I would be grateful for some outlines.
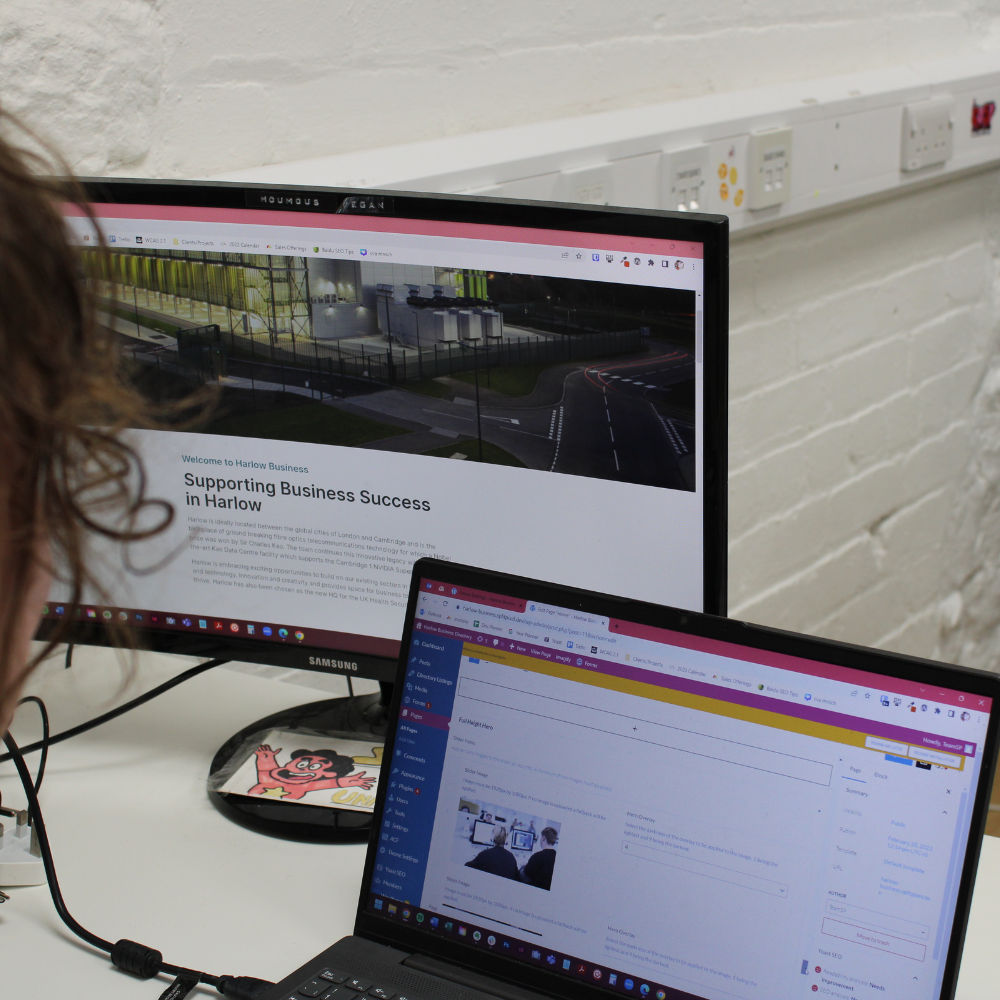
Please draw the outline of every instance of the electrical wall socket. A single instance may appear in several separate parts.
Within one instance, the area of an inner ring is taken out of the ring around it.
[[[641,108],[629,108],[431,140],[232,172],[215,178],[237,183],[377,188],[474,194],[530,200],[579,202],[676,211],[680,203],[672,196],[683,189],[670,158],[706,144],[709,161],[698,210],[728,215],[731,232],[746,231],[909,187],[927,172],[941,177],[984,166],[1000,166],[1000,64],[994,51],[983,51],[925,64],[909,64],[822,80],[795,81],[741,92],[706,95]],[[923,145],[930,133],[909,127],[930,108],[936,108],[942,126],[926,151],[904,156],[902,128],[906,108],[906,144]],[[792,140],[788,129],[794,129],[795,178],[788,178]],[[951,98],[954,128],[942,124]],[[784,151],[782,170],[776,173],[774,155]],[[763,157],[772,168],[769,184]],[[931,166],[930,153],[942,158]]]
[[[704,211],[704,202],[705,188],[709,166],[709,145],[704,144],[696,146],[664,153],[662,174],[663,186],[661,202],[663,208],[675,211]]]
[[[758,210],[783,203],[789,200],[791,190],[792,148],[792,127],[780,127],[752,133],[749,138],[748,157],[748,193],[747,202],[749,210]]]
[[[905,172],[915,171],[930,166],[947,162],[952,157],[953,143],[953,126],[952,122],[954,103],[950,96],[944,95],[930,100],[904,106],[903,113],[901,156],[901,169]]]

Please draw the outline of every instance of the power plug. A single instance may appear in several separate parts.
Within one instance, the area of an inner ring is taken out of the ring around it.
[[[7,887],[43,884],[47,881],[36,832],[28,822],[28,811],[0,808],[0,886]]]

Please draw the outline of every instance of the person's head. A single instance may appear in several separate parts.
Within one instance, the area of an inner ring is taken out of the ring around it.
[[[83,587],[90,585],[101,595],[87,558],[88,540],[96,534],[115,541],[137,540],[164,526],[173,514],[164,503],[155,529],[140,530],[136,518],[148,505],[138,456],[117,436],[124,427],[148,424],[145,404],[121,375],[116,335],[99,325],[82,274],[79,254],[69,243],[59,203],[74,202],[90,216],[82,191],[72,182],[48,175],[69,172],[53,153],[49,160],[18,146],[31,135],[0,110],[0,474],[0,735],[5,731],[18,692],[29,671],[66,633],[56,634],[44,650],[29,661],[30,644],[53,575],[68,584],[67,603],[79,603]]]
[[[555,828],[550,826],[544,828],[541,832],[540,836],[543,847],[554,848],[558,840],[558,833]]]
[[[499,825],[494,829],[493,842],[495,847],[504,847],[507,839],[507,832],[505,826]]]

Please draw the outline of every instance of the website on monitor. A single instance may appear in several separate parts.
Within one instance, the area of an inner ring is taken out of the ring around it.
[[[910,998],[935,997],[941,982],[991,699],[555,607],[423,580],[421,586],[368,912],[633,996],[772,997],[819,992],[837,997],[889,993],[906,981]]]
[[[116,332],[137,382],[156,399],[177,399],[206,384],[218,387],[221,403],[206,425],[189,430],[129,432],[146,461],[150,495],[172,501],[178,517],[165,535],[128,553],[128,566],[108,564],[116,607],[88,606],[78,612],[92,618],[131,617],[163,629],[220,631],[261,639],[396,655],[411,564],[419,556],[432,555],[698,609],[703,601],[702,245],[657,239],[422,221],[270,211],[97,205],[106,253],[88,219],[66,212],[98,302],[100,321]],[[614,559],[595,558],[594,547],[614,546]],[[49,617],[69,613],[54,601]]]

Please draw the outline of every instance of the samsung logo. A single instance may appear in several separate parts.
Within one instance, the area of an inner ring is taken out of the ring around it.
[[[356,662],[314,656],[310,656],[308,661],[310,666],[316,666],[333,669],[356,672],[359,668]]]

